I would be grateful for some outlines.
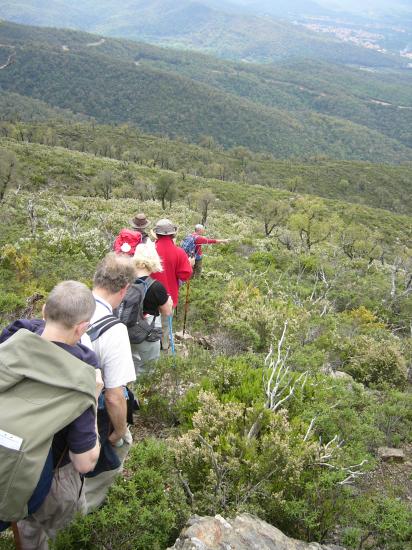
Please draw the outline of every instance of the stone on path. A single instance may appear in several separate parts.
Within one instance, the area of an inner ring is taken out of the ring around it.
[[[378,456],[381,460],[386,462],[390,461],[395,462],[403,462],[405,458],[405,455],[403,450],[401,449],[384,447],[380,447],[379,449],[378,447]]]
[[[332,545],[321,545],[317,543],[307,543],[287,537],[277,528],[254,516],[244,513],[233,519],[225,519],[219,515],[212,517],[206,517],[192,516],[173,547],[168,550],[344,550],[341,546]]]

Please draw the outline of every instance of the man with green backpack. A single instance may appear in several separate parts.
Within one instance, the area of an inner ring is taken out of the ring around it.
[[[88,327],[95,308],[94,298],[87,286],[75,281],[64,281],[52,290],[43,309],[44,320],[18,320],[0,334],[0,519],[10,522],[19,521],[18,526],[23,550],[47,550],[49,539],[53,539],[59,530],[68,525],[76,512],[85,512],[85,503],[82,475],[93,469],[99,455],[100,447],[96,430],[96,400],[102,389],[102,382],[95,354],[78,342]],[[29,509],[40,480],[50,476],[49,490],[43,501],[37,502],[35,510]]]

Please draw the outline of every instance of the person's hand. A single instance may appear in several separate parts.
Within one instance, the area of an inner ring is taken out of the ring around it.
[[[190,265],[193,267],[195,264],[195,257],[190,257],[192,258],[189,258]]]
[[[219,243],[225,244],[230,242],[230,239],[221,239],[220,238]]]
[[[96,400],[97,400],[104,386],[104,383],[102,377],[101,371],[100,369],[96,369],[95,371],[96,375]]]
[[[119,434],[115,431],[114,431],[109,435],[108,439],[111,445],[117,447],[119,447],[123,445],[123,435],[125,434]]]

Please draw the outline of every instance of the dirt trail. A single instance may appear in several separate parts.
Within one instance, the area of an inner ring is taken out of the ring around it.
[[[99,46],[105,43],[105,38],[101,38],[100,40],[96,42],[88,43],[87,42],[86,47],[92,47]]]
[[[401,109],[412,110],[412,107],[399,105],[395,105],[391,103],[379,100],[373,99],[369,99],[369,102],[375,104],[384,106],[388,106],[395,107],[399,109]]]
[[[15,61],[16,53],[14,52],[12,52],[9,56],[5,64],[4,64],[0,66],[0,70],[4,69],[11,65]]]
[[[8,57],[7,62],[0,66],[0,70],[4,69],[11,65],[15,61],[16,55],[16,51],[15,46],[6,44],[0,44],[0,48],[6,48],[10,50],[11,50],[11,52]]]

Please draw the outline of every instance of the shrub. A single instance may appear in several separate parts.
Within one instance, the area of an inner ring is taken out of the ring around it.
[[[400,343],[394,338],[378,341],[368,336],[359,336],[352,341],[350,357],[345,370],[355,378],[356,380],[369,386],[379,387],[388,386],[400,389],[405,388],[407,381],[407,372],[406,363],[400,349]]]
[[[172,456],[165,443],[149,439],[133,447],[126,465],[128,474],[123,478],[119,478],[116,484],[111,488],[106,504],[94,513],[77,519],[69,528],[59,534],[53,547],[56,550],[99,550],[103,548],[120,548],[124,550],[160,550],[173,543],[188,517],[189,510],[173,464]]]
[[[12,313],[18,309],[25,306],[25,300],[19,296],[14,293],[6,293],[0,296],[0,311],[3,313]]]
[[[405,550],[412,546],[412,511],[402,502],[395,498],[378,496],[367,496],[358,499],[352,503],[348,518],[351,523],[344,531],[343,538],[343,543],[357,550],[370,550],[378,548],[384,550]]]

